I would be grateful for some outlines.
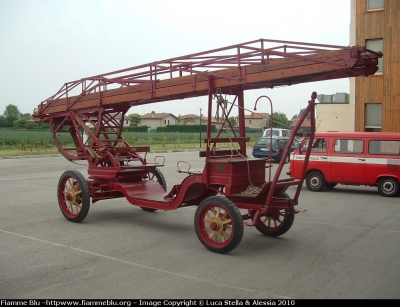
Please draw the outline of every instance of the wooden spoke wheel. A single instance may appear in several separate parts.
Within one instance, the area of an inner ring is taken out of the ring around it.
[[[88,185],[85,179],[82,174],[75,170],[68,170],[63,173],[59,180],[58,187],[58,193],[57,191],[59,206],[62,213],[67,220],[78,223],[84,220],[87,215],[89,211],[90,203],[90,193]]]
[[[258,231],[264,235],[272,237],[276,237],[282,235],[288,231],[292,226],[294,221],[295,215],[293,208],[288,209],[274,209],[270,212],[264,215],[259,217],[255,225],[255,227]],[[279,196],[282,198],[291,198],[287,193],[283,193]]]
[[[213,252],[223,254],[231,251],[238,246],[242,239],[244,227],[241,213],[234,203],[225,197],[217,196],[212,196],[203,200],[198,207],[195,214],[194,222],[196,233],[201,243],[208,249]]]

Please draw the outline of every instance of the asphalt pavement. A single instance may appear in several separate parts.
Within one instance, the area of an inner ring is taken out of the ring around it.
[[[332,190],[317,193],[302,189],[298,211],[293,226],[287,233],[277,238],[265,237],[253,227],[245,227],[243,239],[238,247],[228,254],[221,255],[210,252],[198,240],[194,227],[195,206],[170,211],[146,212],[131,204],[124,198],[101,201],[91,204],[89,214],[81,224],[69,222],[61,215],[56,196],[58,180],[65,170],[77,170],[87,177],[87,162],[71,163],[61,156],[50,156],[0,159],[0,299],[219,299],[400,299],[400,197],[384,198],[374,187],[354,187],[339,185]],[[161,168],[167,182],[167,189],[181,182],[185,175],[177,172],[177,162],[182,161],[189,162],[193,168],[203,167],[205,161],[194,151],[148,153],[148,161],[160,155],[165,157],[165,166]],[[289,188],[288,193],[292,194],[295,188]]]

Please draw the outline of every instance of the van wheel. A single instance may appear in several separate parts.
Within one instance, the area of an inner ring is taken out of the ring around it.
[[[288,154],[285,159],[284,163],[286,164],[290,162],[290,154]]]
[[[319,192],[324,190],[326,182],[324,176],[319,172],[311,172],[307,175],[306,180],[306,185],[307,187],[310,191]]]
[[[378,182],[378,190],[381,195],[387,197],[392,197],[396,196],[399,192],[399,182],[394,178],[388,177],[384,177],[386,178],[381,178]]]

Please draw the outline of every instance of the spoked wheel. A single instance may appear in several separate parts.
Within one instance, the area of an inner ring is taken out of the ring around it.
[[[212,196],[203,200],[198,207],[195,214],[194,222],[196,233],[201,243],[209,250],[216,253],[224,254],[229,252],[236,248],[242,240],[244,228],[241,213],[234,203],[225,197],[217,196]]]
[[[279,209],[277,208],[270,212],[265,215],[259,217],[255,225],[255,227],[258,231],[264,235],[271,237],[276,237],[282,235],[288,231],[292,226],[294,221],[295,215],[293,208],[287,209]],[[287,193],[283,193],[278,197],[283,198],[291,198]]]
[[[75,170],[69,170],[64,172],[60,178],[58,185],[58,193],[57,191],[59,206],[62,213],[67,220],[78,223],[84,220],[87,215],[89,211],[90,203],[90,194],[88,185],[85,179],[82,174]]]
[[[158,182],[163,188],[165,192],[167,189],[166,181],[162,173],[159,169],[155,168],[151,170],[148,175],[148,180],[152,180]],[[157,210],[157,209],[142,207],[140,208],[144,210],[144,211],[151,212],[153,212]]]

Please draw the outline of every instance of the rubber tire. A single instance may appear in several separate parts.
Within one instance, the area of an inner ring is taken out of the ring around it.
[[[158,183],[163,187],[164,191],[168,190],[167,189],[166,181],[164,176],[160,170],[156,168],[155,168],[150,171],[151,175],[152,173],[156,178]],[[144,207],[139,207],[143,210],[147,212],[155,212],[157,209],[150,208]]]
[[[392,197],[396,196],[399,192],[399,183],[395,178],[389,177],[383,177],[385,178],[381,178],[378,182],[378,190],[381,195],[385,197]]]
[[[325,185],[325,187],[329,189],[333,188],[338,184],[336,183],[330,183],[326,182]]]
[[[63,173],[60,178],[58,183],[57,192],[57,196],[59,204],[60,209],[65,218],[69,221],[77,223],[82,222],[86,217],[89,211],[90,205],[90,194],[89,187],[85,179],[81,173],[75,170],[68,170]],[[76,182],[81,192],[81,210],[77,213],[73,213],[68,210],[67,205],[64,193],[65,189],[65,185],[69,178],[73,178]]]
[[[263,216],[259,217],[255,225],[255,228],[261,233],[266,236],[271,237],[277,237],[282,235],[288,231],[292,226],[295,218],[295,214],[293,208],[288,209],[276,209],[281,213],[278,215],[282,216],[283,213],[284,215],[283,219],[277,227],[271,227],[266,225],[262,220]],[[286,192],[279,194],[279,198],[290,198],[290,197]],[[287,215],[282,211],[285,210],[289,211]],[[274,219],[275,222],[278,219]]]
[[[326,182],[324,177],[323,174],[317,171],[314,171],[307,174],[306,179],[306,185],[309,190],[315,192],[320,192],[324,190],[325,188]]]
[[[243,220],[240,212],[236,205],[230,200],[221,196],[212,196],[203,200],[197,208],[194,219],[195,230],[198,238],[203,245],[209,250],[216,253],[223,254],[230,252],[238,246],[242,240],[244,229]],[[213,217],[217,217],[216,212],[210,209],[224,209],[226,216],[224,219],[230,219],[231,232],[227,240],[223,242],[219,242],[218,238],[222,237],[221,233],[217,235],[217,240],[214,240],[214,235],[211,239],[209,235],[212,231],[210,227],[207,230],[205,220],[207,215],[209,214]]]
[[[284,164],[288,164],[290,161],[290,154],[288,154],[285,159]]]

